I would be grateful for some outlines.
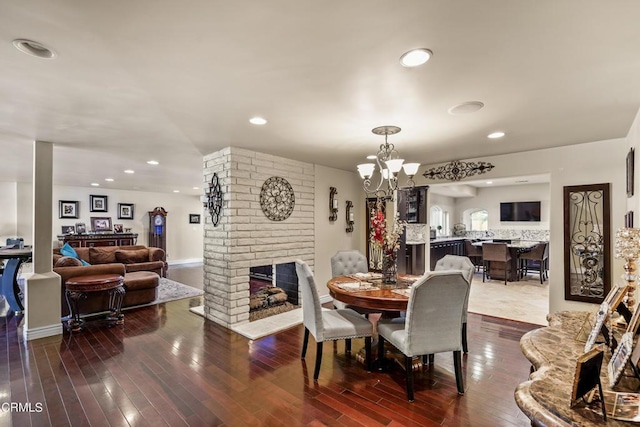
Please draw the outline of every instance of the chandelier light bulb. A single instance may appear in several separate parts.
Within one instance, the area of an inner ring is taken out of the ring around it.
[[[403,169],[406,175],[410,177],[413,177],[418,171],[420,164],[421,163],[406,163],[404,164],[403,165]]]
[[[402,169],[402,166],[404,162],[404,159],[393,159],[391,160],[387,160],[385,163],[390,172],[395,175]]]
[[[375,164],[371,163],[364,163],[366,164],[361,164],[357,165],[357,168],[360,175],[362,179],[368,179],[372,176],[375,169]]]

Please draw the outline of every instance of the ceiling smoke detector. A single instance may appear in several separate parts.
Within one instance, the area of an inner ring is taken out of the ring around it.
[[[15,48],[28,55],[44,59],[54,59],[57,55],[53,50],[38,42],[26,39],[16,39],[12,42]]]

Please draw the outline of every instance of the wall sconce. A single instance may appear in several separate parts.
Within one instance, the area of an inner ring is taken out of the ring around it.
[[[346,224],[347,222],[346,232],[350,233],[354,231],[354,219],[353,206],[353,202],[351,201],[346,201]]]
[[[330,213],[329,220],[333,221],[337,220],[338,204],[338,200],[336,196],[337,194],[337,189],[334,187],[330,187],[329,209]]]
[[[209,211],[212,221],[214,228],[218,225],[221,215],[222,204],[223,196],[222,190],[219,181],[218,174],[214,173],[209,184],[209,186],[205,191],[206,200],[203,204],[205,208]]]

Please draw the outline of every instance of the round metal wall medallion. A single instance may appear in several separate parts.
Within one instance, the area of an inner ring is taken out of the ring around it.
[[[293,211],[295,204],[295,197],[293,189],[286,179],[279,177],[271,177],[266,180],[261,188],[260,199],[260,203],[262,210],[267,218],[274,221],[282,221],[288,218]]]

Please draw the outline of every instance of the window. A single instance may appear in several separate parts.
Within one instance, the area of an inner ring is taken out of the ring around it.
[[[469,216],[470,230],[473,231],[488,231],[488,210],[477,210],[471,212]]]
[[[444,211],[438,206],[433,205],[430,209],[430,228],[438,230],[439,235],[445,234],[449,229],[449,213]]]

